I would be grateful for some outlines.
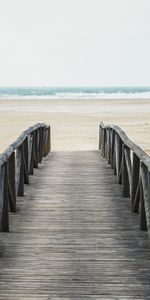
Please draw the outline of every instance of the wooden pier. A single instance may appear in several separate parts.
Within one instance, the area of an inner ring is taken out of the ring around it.
[[[137,299],[142,300],[150,299],[150,241],[148,228],[149,224],[149,184],[148,157],[145,156],[146,170],[142,171],[143,157],[138,158],[138,153],[136,152],[137,163],[135,167],[135,150],[130,148],[124,157],[125,150],[124,137],[121,131],[117,131],[117,127],[106,127],[101,123],[100,128],[100,145],[101,151],[50,152],[50,128],[43,124],[39,124],[26,131],[1,157],[1,182],[0,197],[1,203],[0,264],[0,300],[51,300],[66,299],[78,300],[82,299],[129,300]]]

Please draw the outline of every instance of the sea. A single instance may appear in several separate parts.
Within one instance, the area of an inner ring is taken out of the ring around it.
[[[145,98],[150,99],[150,87],[0,87],[0,99],[129,99],[141,99]]]

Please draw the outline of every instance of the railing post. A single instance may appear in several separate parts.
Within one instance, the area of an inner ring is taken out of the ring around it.
[[[17,189],[16,188],[17,193],[17,196],[21,196],[20,197],[24,196],[24,172],[23,155],[23,144],[19,146],[16,150],[16,181],[17,185],[16,183]]]
[[[150,227],[150,174],[149,170],[147,174],[148,182],[148,196],[147,194],[148,199],[147,199],[149,207],[149,212],[148,210],[149,218],[149,223],[147,225],[148,229],[147,227],[148,230]]]
[[[40,128],[38,128],[37,131],[37,153],[38,163],[40,163],[41,162],[40,157]]]
[[[101,150],[101,146],[102,138],[102,129],[100,124],[99,127],[99,150]]]
[[[111,162],[111,128],[108,128],[108,163],[110,166]]]
[[[105,150],[106,140],[105,142],[106,138],[106,130],[104,127],[102,130],[102,135],[101,148],[101,155],[104,159],[105,157]]]
[[[43,154],[43,127],[40,127],[39,130],[39,162],[43,161],[42,160]]]
[[[33,146],[34,148],[33,141],[33,134],[31,134],[33,133],[29,134],[28,139],[28,159],[29,157],[28,162],[28,171],[29,175],[33,175],[33,170],[34,164],[33,160],[34,162],[34,155],[33,150],[34,152]]]
[[[114,138],[113,153],[113,165],[114,175],[117,175],[116,160],[116,142],[117,134],[118,133],[114,132]]]
[[[105,151],[105,156],[108,162],[109,165],[110,163],[110,132],[109,128],[106,128],[106,136]]]
[[[34,135],[34,168],[38,168],[39,155],[38,151],[39,153],[39,149],[38,142],[39,142],[38,139],[38,130],[35,130]]]
[[[7,169],[7,163],[5,162],[0,168],[0,231],[4,232],[8,232],[9,230],[9,225],[8,208],[8,186]]]
[[[112,128],[111,137],[111,160],[110,158],[111,164],[111,168],[114,169],[114,159],[115,145],[115,132]]]
[[[116,169],[117,181],[120,185],[122,182],[122,142],[119,136],[118,135],[117,133],[116,138]]]
[[[144,195],[143,186],[141,178],[140,179],[140,229],[143,231],[147,231],[147,226],[146,215],[145,210],[144,199]]]
[[[43,128],[43,157],[46,157],[47,153],[47,129],[45,125]]]
[[[15,168],[15,153],[14,151],[8,159],[7,162],[7,170],[8,186],[8,194],[10,209],[11,212],[16,212],[16,186],[15,179],[16,175]]]
[[[128,174],[126,162],[124,148],[125,150],[125,146],[126,145],[122,144],[122,189],[123,197],[128,198],[126,197],[130,197],[130,186]]]
[[[139,182],[139,176],[140,164],[140,160],[134,152],[133,153],[132,174],[132,179],[131,194],[131,208],[133,212],[134,210],[134,204],[136,193],[138,192],[137,189]]]
[[[48,152],[47,155],[51,150],[51,128],[52,127],[48,126]]]
[[[26,137],[23,143],[23,154],[24,170],[24,182],[25,184],[29,184],[29,180],[28,165],[28,137]]]
[[[50,150],[50,126],[45,126],[45,156],[47,156]]]

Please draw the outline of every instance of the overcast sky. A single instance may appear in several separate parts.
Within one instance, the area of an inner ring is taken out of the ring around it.
[[[89,86],[147,85],[150,85],[150,0],[0,0],[0,86],[26,86],[30,85],[51,86]]]

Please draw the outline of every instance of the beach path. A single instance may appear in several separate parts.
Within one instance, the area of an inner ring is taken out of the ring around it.
[[[100,157],[99,151],[89,151],[59,152],[55,151],[50,153],[34,171],[34,175],[29,177],[31,184],[25,187],[25,196],[17,198],[17,213],[10,215],[10,233],[1,233],[0,252],[0,300],[17,300],[38,299],[42,300],[55,299],[129,299],[150,299],[150,243],[148,233],[139,230],[139,215],[130,213],[130,203],[129,199],[122,198],[121,186],[117,182],[112,170],[105,160]]]

